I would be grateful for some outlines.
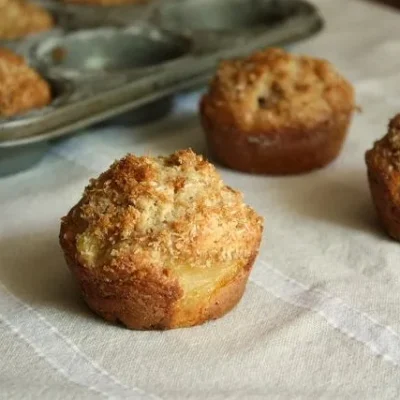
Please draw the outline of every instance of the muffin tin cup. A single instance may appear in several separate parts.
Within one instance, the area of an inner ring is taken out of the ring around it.
[[[83,30],[65,35],[47,39],[38,45],[31,54],[35,64],[53,73],[66,76],[78,76],[84,74],[95,75],[99,74],[106,75],[137,70],[159,65],[171,60],[178,59],[189,53],[191,42],[183,37],[166,33],[147,25],[137,24],[125,29],[111,28],[103,28],[88,30]]]
[[[129,117],[126,113],[123,119],[141,123],[164,115],[168,110],[167,101],[151,106],[152,102],[159,101],[180,91],[204,84],[212,74],[216,64],[220,59],[244,56],[263,47],[289,44],[316,33],[322,26],[322,21],[316,9],[305,1],[251,0],[171,0],[167,2],[154,0],[146,6],[99,7],[71,5],[63,6],[59,3],[47,3],[49,8],[60,11],[59,26],[38,40],[29,38],[18,45],[19,50],[27,57],[28,62],[50,81],[54,90],[55,98],[49,106],[10,118],[0,118],[0,159],[2,150],[20,146],[25,149],[30,145],[51,140],[130,111]],[[70,24],[79,13],[79,31]],[[240,17],[227,11],[231,9],[240,11]],[[102,10],[97,14],[81,10]],[[195,21],[196,15],[203,21],[203,25]],[[89,29],[93,24],[108,25]],[[201,7],[204,7],[205,17],[201,18]],[[254,13],[250,7],[258,7]],[[103,11],[113,10],[109,15]]]

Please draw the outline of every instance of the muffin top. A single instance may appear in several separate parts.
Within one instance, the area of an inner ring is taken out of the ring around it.
[[[203,102],[205,114],[221,123],[234,125],[244,132],[251,132],[255,130],[260,132],[281,129],[308,129],[330,120],[334,114],[347,113],[354,109],[354,92],[350,83],[337,73],[332,64],[324,60],[289,54],[280,49],[271,48],[253,54],[247,58],[221,62],[215,77],[211,83],[209,93],[205,95]]]
[[[0,48],[0,116],[5,117],[15,115],[21,112],[47,105],[51,100],[51,90],[49,84],[34,70],[25,63],[24,59],[7,49]]]
[[[36,4],[21,0],[0,0],[0,39],[16,39],[21,38],[30,34],[48,30],[52,28],[54,24],[53,18],[48,11]]]
[[[243,202],[242,194],[224,185],[214,166],[190,150],[178,151],[167,157],[137,157],[130,154],[115,163],[105,172],[91,182],[84,192],[83,198],[62,221],[63,242],[73,247],[67,251],[75,253],[75,259],[86,268],[102,270],[112,269],[129,273],[139,269],[160,268],[166,271],[181,267],[204,268],[238,262],[246,263],[257,245],[262,228],[262,219]]]
[[[388,127],[388,133],[381,139],[375,142],[373,148],[366,153],[367,163],[375,166],[375,168],[379,169],[388,174],[392,173],[393,171],[400,172],[400,114],[398,114],[390,120]]]

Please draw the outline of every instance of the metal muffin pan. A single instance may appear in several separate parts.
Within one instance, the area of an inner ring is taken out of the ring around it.
[[[158,65],[181,57],[189,53],[191,46],[190,40],[183,37],[159,31],[148,26],[133,25],[126,29],[106,28],[77,31],[69,34],[48,39],[39,44],[32,55],[36,64],[50,71],[64,73],[74,71],[78,74],[89,72],[99,71],[112,73],[118,71],[128,71]]]
[[[261,48],[271,46],[283,46],[312,35],[322,28],[322,20],[316,9],[304,0],[154,0],[146,6],[97,7],[89,6],[64,6],[60,3],[47,3],[55,13],[59,12],[60,25],[47,34],[43,34],[12,44],[13,48],[24,55],[32,66],[51,82],[55,96],[53,102],[49,106],[10,118],[0,118],[0,160],[10,156],[12,151],[18,152],[18,158],[24,151],[29,159],[30,149],[34,154],[34,160],[38,159],[38,144],[57,138],[131,110],[137,110],[134,119],[143,121],[145,116],[151,116],[152,102],[163,100],[160,104],[171,104],[165,98],[179,92],[205,83],[212,74],[216,64],[221,59],[242,56]],[[14,168],[7,168],[0,162],[0,175],[13,172]],[[77,26],[68,22],[79,20],[79,30]],[[159,105],[153,109],[161,116]]]

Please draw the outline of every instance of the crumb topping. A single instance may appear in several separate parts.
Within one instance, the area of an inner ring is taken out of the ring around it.
[[[42,7],[36,4],[21,0],[0,0],[0,39],[17,39],[33,33],[36,33],[48,30],[53,27],[54,23],[53,19],[50,13]]]
[[[373,149],[367,152],[367,158],[372,160],[377,164],[381,166],[385,169],[387,173],[391,173],[393,170],[400,171],[400,114],[398,114],[390,120],[388,127],[388,133],[381,139],[375,142]]]
[[[51,92],[49,84],[45,80],[40,77],[38,73],[27,65],[23,58],[4,48],[0,48],[0,116],[11,116],[27,110],[47,105],[51,100]]]
[[[287,127],[307,127],[328,120],[332,114],[352,111],[355,107],[354,91],[350,83],[341,76],[328,61],[290,54],[281,49],[271,48],[255,53],[247,58],[225,61],[220,63],[217,73],[210,86],[209,92],[205,97],[205,112],[226,123],[233,123],[245,132],[260,128],[267,130],[281,129]]]
[[[167,157],[137,157],[131,154],[116,162],[108,170],[92,181],[86,189],[82,199],[63,220],[63,224],[71,225],[76,240],[77,256],[82,264],[89,268],[100,268],[106,266],[122,268],[158,267],[163,269],[188,267],[195,268],[206,268],[210,266],[247,262],[259,237],[262,227],[262,219],[249,207],[243,201],[242,194],[223,183],[214,166],[189,149],[178,151]]]

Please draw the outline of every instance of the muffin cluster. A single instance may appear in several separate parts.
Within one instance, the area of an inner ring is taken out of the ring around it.
[[[167,157],[138,157],[131,154],[116,162],[105,172],[90,182],[81,199],[61,221],[60,240],[68,266],[79,284],[85,300],[91,309],[108,321],[119,322],[132,329],[167,329],[192,326],[222,316],[236,305],[242,296],[260,245],[263,229],[263,220],[253,209],[244,203],[241,193],[224,184],[213,165],[190,150],[180,150]],[[211,152],[219,162],[239,171],[268,174],[295,174],[323,167],[338,156],[347,133],[355,107],[354,88],[327,61],[289,54],[279,49],[267,49],[246,58],[222,62],[200,105],[201,120]],[[371,191],[378,215],[389,235],[400,241],[400,113],[390,121],[388,133],[365,154]]]
[[[190,150],[180,150],[167,157],[138,157],[131,154],[116,162],[86,188],[82,198],[61,221],[60,241],[68,265],[79,285],[84,298],[91,309],[108,321],[119,322],[132,329],[166,329],[191,326],[222,316],[237,304],[242,296],[260,245],[263,229],[263,219],[244,202],[241,193],[224,184],[213,165]],[[267,49],[243,59],[222,62],[200,105],[201,119],[210,149],[217,160],[230,167],[241,171],[269,174],[294,174],[322,167],[337,157],[344,141],[355,106],[353,87],[327,61],[291,55],[279,49]]]

